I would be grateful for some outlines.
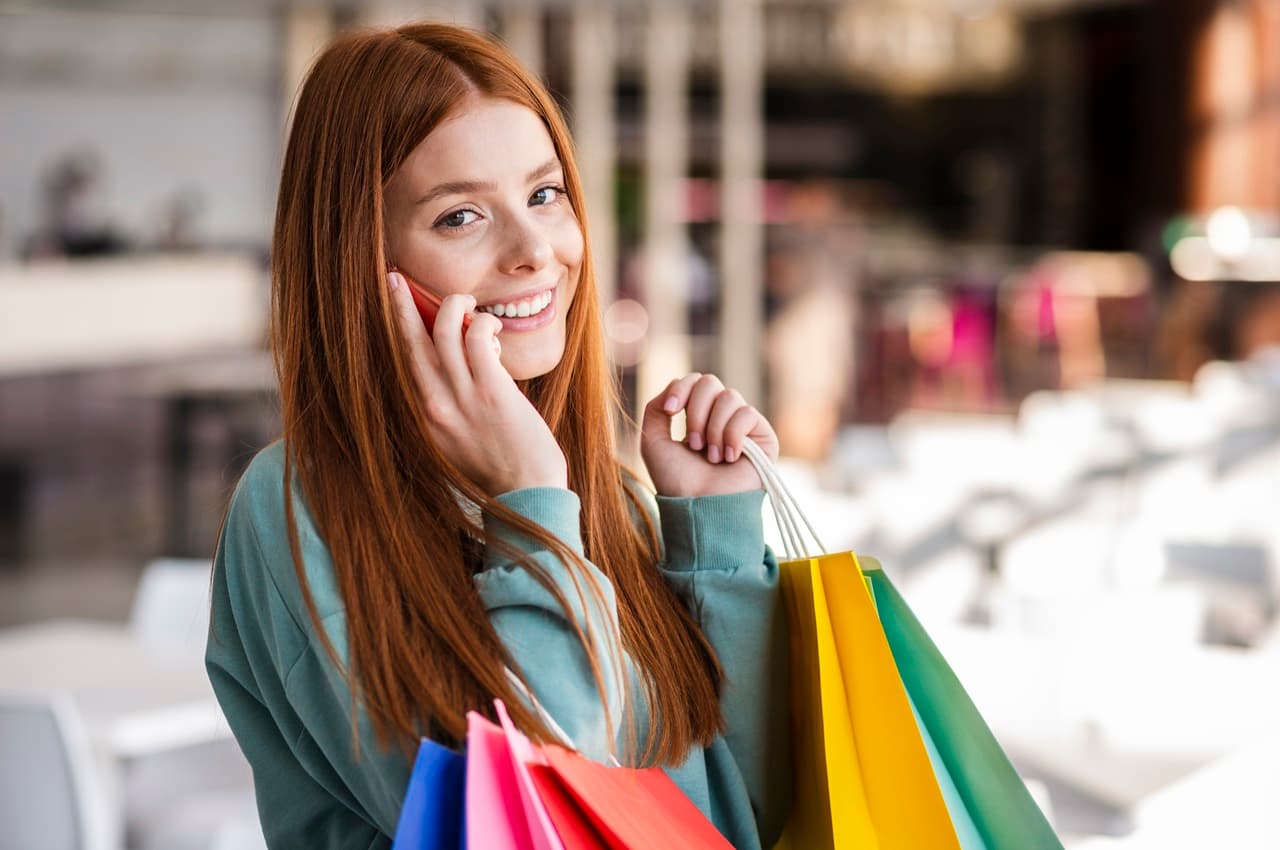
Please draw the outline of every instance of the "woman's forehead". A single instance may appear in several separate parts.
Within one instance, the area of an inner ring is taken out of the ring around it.
[[[410,156],[413,172],[427,179],[454,181],[523,181],[550,159],[556,158],[557,152],[541,116],[524,105],[512,101],[472,95],[444,121],[434,129]]]

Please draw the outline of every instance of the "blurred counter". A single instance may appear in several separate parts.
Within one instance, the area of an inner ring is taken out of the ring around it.
[[[99,368],[162,361],[220,351],[261,348],[266,332],[269,301],[265,274],[255,257],[236,255],[203,255],[195,256],[155,256],[86,261],[66,261],[0,266],[0,377]]]

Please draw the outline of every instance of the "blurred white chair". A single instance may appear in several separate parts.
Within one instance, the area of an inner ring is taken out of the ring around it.
[[[255,823],[236,827],[225,827],[216,834],[209,850],[267,850],[266,842],[259,825]]]
[[[1274,618],[1273,568],[1270,548],[1260,543],[1250,543],[1237,537],[1228,542],[1179,539],[1168,540],[1165,545],[1170,582],[1195,587],[1206,599],[1207,641],[1251,647],[1263,639]]]
[[[909,574],[900,575],[892,562],[883,565],[896,583],[915,615],[927,629],[962,623],[972,612],[987,591],[988,578],[982,556],[972,548],[965,545],[955,545],[936,553],[913,565]]]
[[[118,850],[122,833],[111,798],[111,789],[94,761],[88,736],[71,700],[63,696],[33,696],[0,693],[0,850]]]
[[[129,616],[130,630],[147,648],[161,654],[203,657],[209,625],[211,576],[211,564],[209,560],[161,558],[151,561],[144,568]]]
[[[838,432],[829,460],[830,473],[836,480],[841,489],[857,492],[868,477],[901,466],[901,461],[889,437],[887,428],[880,425],[846,425]]]
[[[1184,382],[1171,380],[1133,379],[1106,378],[1080,387],[1077,391],[1097,400],[1110,415],[1120,419],[1131,419],[1136,412],[1151,404],[1159,404],[1172,400],[1185,400],[1193,394],[1191,388]]]
[[[123,789],[126,802],[125,819],[130,850],[265,850],[265,843],[258,817],[252,772],[235,741],[223,740],[146,756],[130,761],[125,772]]]
[[[991,597],[992,624],[1012,632],[1085,644],[1157,645],[1187,647],[1195,645],[1202,634],[1205,612],[1204,596],[1191,587],[1166,585],[1167,563],[1162,538],[1152,524],[1140,521],[1120,522],[1112,518],[1077,513],[1055,518],[1014,536],[1000,552],[1000,580]]]
[[[1215,361],[1206,364],[1197,371],[1192,384],[1194,393],[1221,428],[1238,427],[1267,422],[1275,418],[1275,388],[1270,380],[1258,380],[1257,371],[1242,363]]]
[[[1033,488],[1047,489],[1052,495],[1058,495],[1077,477],[1092,467],[1109,466],[1128,462],[1133,455],[1132,441],[1119,434],[1109,422],[1102,405],[1098,400],[1079,392],[1041,390],[1030,394],[1020,404],[1017,417],[1019,434],[1030,462],[1025,471]]]
[[[958,414],[909,410],[897,415],[887,429],[893,452],[901,458],[906,469],[929,480],[956,484],[965,489],[1009,486],[1017,476],[1018,453],[1017,424],[1012,417],[1002,415]]]
[[[255,798],[247,765],[236,765],[231,755],[244,762],[233,742],[223,742],[221,746],[203,748],[202,752],[174,753],[165,759],[149,758],[131,770],[127,787],[135,802],[129,813],[129,837],[131,850],[266,850],[265,839],[259,822]]]
[[[1135,830],[1121,839],[1097,839],[1076,845],[1078,850],[1163,850],[1185,847],[1229,847],[1235,850],[1270,850],[1280,845],[1280,820],[1274,816],[1275,790],[1280,787],[1280,738],[1272,736],[1254,741],[1143,800],[1134,809]]]
[[[127,815],[131,846],[140,850],[266,850],[254,801],[251,771],[235,742],[226,740],[138,758],[130,763],[126,779]],[[211,563],[207,560],[163,558],[150,561],[143,570],[129,618],[130,632],[151,651],[202,664],[210,618]]]

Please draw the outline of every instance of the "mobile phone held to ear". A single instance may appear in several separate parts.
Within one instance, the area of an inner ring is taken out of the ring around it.
[[[404,277],[418,312],[423,321],[429,336],[433,336],[433,330],[437,314],[442,302],[440,297],[424,287],[401,270],[394,268],[390,271],[396,271]],[[464,314],[462,325],[464,333],[470,327],[472,320],[472,314]]]

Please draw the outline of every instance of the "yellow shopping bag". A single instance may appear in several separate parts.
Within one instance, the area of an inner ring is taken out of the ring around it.
[[[783,841],[796,850],[864,850],[958,850],[960,846],[895,663],[854,553],[845,552],[781,562],[781,580],[789,617],[792,651],[793,747],[795,766],[794,802]]]
[[[781,586],[787,609],[791,647],[794,785],[792,806],[783,838],[776,847],[791,850],[960,850],[960,845],[898,669],[876,611],[870,589],[853,552],[797,557],[803,548],[798,530],[779,514],[788,557],[779,563]],[[758,450],[750,443],[744,453],[759,469],[767,491],[771,491],[771,467],[753,456]]]
[[[792,655],[793,801],[783,841],[795,850],[843,847],[875,849],[879,847],[862,778],[848,705],[820,573],[816,562],[800,561],[781,563],[783,591],[787,609]]]

